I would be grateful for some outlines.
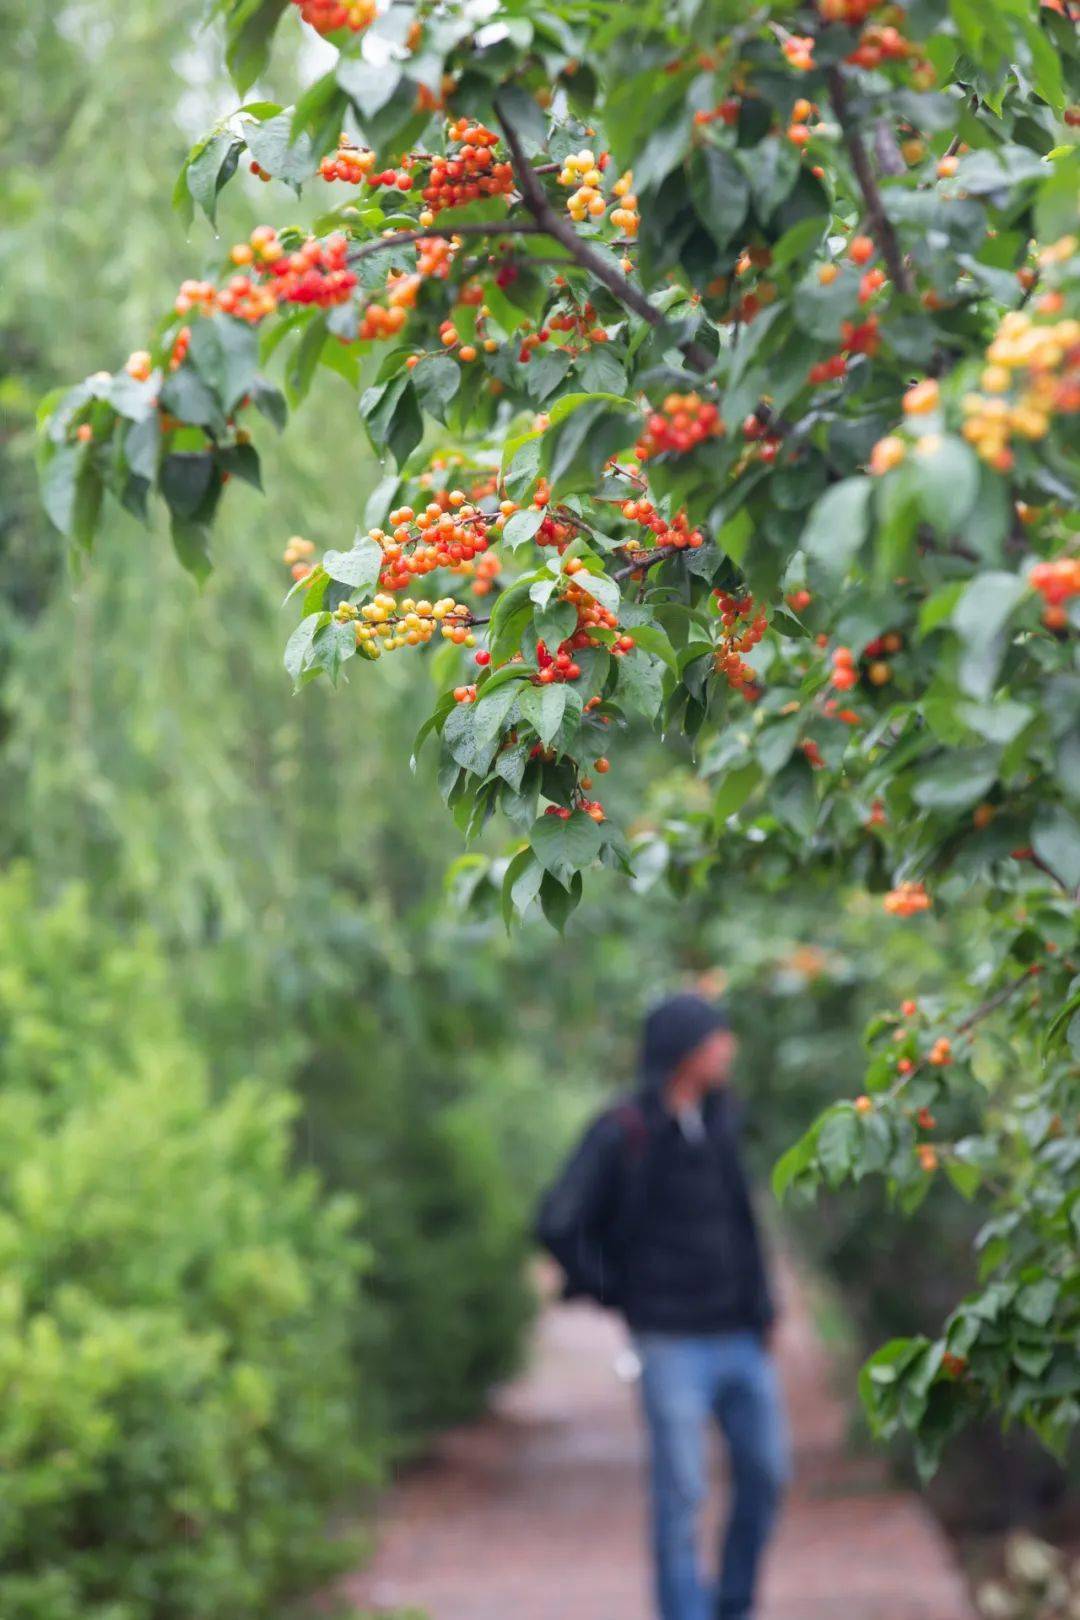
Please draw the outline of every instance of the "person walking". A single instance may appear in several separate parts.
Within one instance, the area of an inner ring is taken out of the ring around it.
[[[644,1019],[639,1091],[605,1109],[592,1123],[539,1208],[537,1236],[565,1273],[564,1298],[587,1296],[625,1316],[640,1365],[642,1402],[649,1440],[652,1538],[659,1620],[752,1620],[760,1566],[788,1474],[788,1430],[770,1344],[775,1312],[737,1138],[737,1109],[729,1084],[737,1044],[724,1008],[690,992],[664,1000]],[[731,1496],[717,1578],[705,1575],[698,1556],[698,1520],[707,1489],[706,1434],[710,1419],[719,1423],[730,1457]]]

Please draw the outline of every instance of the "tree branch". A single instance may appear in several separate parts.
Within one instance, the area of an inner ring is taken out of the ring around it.
[[[656,547],[648,552],[639,559],[611,573],[608,577],[617,582],[633,576],[672,556],[682,553],[689,548],[670,545]],[[489,623],[490,615],[478,616],[471,615],[469,621],[470,627]],[[578,515],[570,513],[576,521]]]
[[[893,226],[886,213],[879,188],[860,132],[851,119],[842,70],[836,64],[825,69],[830,100],[864,201],[869,229],[882,255],[889,275],[897,292],[908,293],[912,292],[912,285]]]
[[[380,252],[414,244],[433,237],[450,240],[460,236],[485,236],[495,238],[503,236],[545,234],[535,221],[505,221],[497,223],[464,223],[451,227],[432,226],[394,233],[363,244],[351,251],[347,257],[349,264],[357,263]]]
[[[971,1011],[953,1030],[953,1037],[957,1038],[965,1034],[1013,996],[1023,986],[1030,983],[1030,974],[1025,973],[1009,981]],[[908,1072],[899,1076],[885,1095],[893,1099],[913,1078],[927,1067],[927,1059],[922,1059]]]
[[[496,96],[495,111],[512,158],[515,174],[524,205],[532,215],[538,229],[561,243],[581,266],[610,291],[628,309],[657,329],[667,328],[666,316],[652,304],[650,300],[577,233],[569,219],[553,208],[537,178],[537,171],[529,161],[517,131]],[[711,370],[716,358],[692,338],[676,343],[689,364],[700,372]]]

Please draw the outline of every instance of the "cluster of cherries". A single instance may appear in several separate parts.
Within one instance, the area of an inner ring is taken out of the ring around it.
[[[1071,598],[1080,594],[1080,557],[1072,556],[1036,563],[1031,569],[1028,576],[1030,584],[1042,597],[1045,605],[1042,617],[1045,625],[1052,630],[1063,630],[1068,622],[1066,604]]]
[[[173,341],[170,352],[168,363],[170,371],[177,371],[185,360],[191,340],[191,327],[186,325],[179,329]]]
[[[379,583],[387,590],[401,589],[413,579],[441,569],[456,569],[488,550],[487,518],[476,507],[467,502],[463,491],[450,491],[446,510],[439,501],[432,501],[418,513],[407,504],[389,513],[390,535],[378,527],[369,531],[369,536],[383,549],[384,561]]]
[[[730,97],[719,103],[712,109],[694,111],[693,120],[695,125],[706,126],[714,122],[721,122],[730,126],[737,123],[741,108],[741,99],[737,97]]]
[[[649,499],[639,498],[621,503],[620,510],[624,518],[649,529],[654,534],[656,547],[670,547],[677,550],[698,549],[704,544],[704,536],[698,528],[691,529],[685,512],[680,510],[670,522],[664,518]],[[646,550],[642,559],[646,561],[649,555]]]
[[[815,41],[813,36],[805,36],[789,35],[783,42],[782,47],[783,53],[789,65],[797,71],[811,71],[814,67],[814,53]]]
[[[358,336],[361,341],[389,339],[402,330],[407,320],[409,311],[414,308],[423,282],[430,278],[444,279],[448,276],[455,245],[443,238],[422,238],[417,244],[417,262],[415,271],[390,273],[386,283],[386,303],[371,302],[362,309],[358,327]],[[412,365],[417,364],[417,358],[412,358]]]
[[[357,33],[368,28],[377,16],[376,0],[291,0],[299,9],[302,19],[323,36],[344,29]]]
[[[288,540],[283,553],[282,560],[289,569],[294,580],[298,581],[308,577],[313,570],[312,558],[316,549],[313,542],[300,536],[293,536]]]
[[[704,401],[696,391],[685,394],[672,393],[666,396],[660,409],[649,414],[644,431],[638,440],[635,449],[636,458],[642,462],[666,452],[685,454],[707,439],[722,435],[724,428],[717,405],[710,401]]]
[[[752,698],[757,696],[755,670],[741,657],[761,641],[767,625],[766,608],[756,605],[754,597],[749,593],[735,595],[718,587],[713,592],[719,608],[723,630],[721,640],[714,654],[714,669],[723,675],[731,687]]]
[[[756,413],[750,413],[744,420],[742,427],[743,437],[755,446],[758,458],[767,464],[774,462],[782,444],[782,437],[770,429],[767,421],[763,421]]]
[[[507,194],[515,188],[511,163],[496,160],[493,150],[498,141],[498,134],[464,116],[449,124],[447,133],[451,141],[458,143],[457,148],[446,156],[433,159],[426,184],[420,192],[426,208],[419,218],[422,226],[431,225],[440,211],[482,198]]]
[[[881,342],[878,317],[872,314],[863,322],[855,323],[845,319],[841,323],[841,336],[840,351],[847,354],[863,354],[870,358],[877,354]]]
[[[475,637],[470,629],[472,617],[467,607],[448,597],[432,601],[407,599],[400,600],[384,592],[376,595],[372,601],[360,607],[343,601],[334,612],[339,622],[356,621],[356,643],[372,657],[405,646],[419,646],[430,640],[438,629],[442,638],[462,646],[475,646]]]
[[[389,170],[374,174],[375,152],[357,147],[344,132],[339,136],[338,149],[332,154],[325,154],[320,163],[320,175],[326,182],[340,181],[357,186],[365,180],[371,187],[392,186],[406,192],[412,188],[411,164],[406,163],[401,170]]]
[[[839,646],[833,651],[831,681],[833,686],[842,691],[851,690],[857,683],[859,678],[854,654],[848,646]]]
[[[816,363],[810,367],[808,374],[809,384],[816,385],[841,378],[847,373],[847,357],[842,353],[837,353],[825,360]]]
[[[257,226],[248,241],[237,244],[230,250],[230,259],[238,270],[219,291],[210,281],[184,280],[174,303],[174,312],[183,316],[195,309],[207,315],[219,310],[251,324],[257,324],[285,303],[330,307],[347,301],[358,280],[347,264],[348,240],[338,232],[321,241],[311,236],[300,248],[290,251],[283,246],[272,226]]]
[[[891,915],[905,918],[920,913],[929,909],[931,902],[923,883],[915,881],[904,881],[886,894],[883,901],[884,909]]]
[[[818,0],[818,9],[825,22],[841,22],[853,27],[862,25],[873,11],[877,9],[883,4],[885,0]]]
[[[540,526],[533,538],[535,544],[541,547],[554,547],[561,555],[579,532],[576,526],[572,521],[556,516],[547,510],[550,500],[550,488],[546,480],[540,479],[530,501],[531,508],[545,512]],[[509,518],[520,509],[517,503],[505,499],[500,504],[498,517],[495,521],[495,527],[501,530]]]
[[[911,41],[906,38],[893,24],[870,24],[864,28],[855,48],[844,58],[847,62],[867,69],[874,70],[889,62],[908,62],[912,69],[912,81],[917,90],[928,90],[936,81],[936,72],[932,64]],[[923,155],[922,142],[915,142],[914,161]]]

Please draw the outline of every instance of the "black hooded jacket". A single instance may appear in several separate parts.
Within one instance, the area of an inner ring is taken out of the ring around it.
[[[662,1086],[680,1059],[723,1021],[722,1013],[697,997],[685,996],[663,1004],[647,1020],[642,1059],[643,1087],[637,1094],[610,1107],[594,1121],[541,1205],[536,1234],[566,1273],[566,1296],[586,1295],[622,1311],[632,1329],[694,1335],[742,1329],[767,1330],[774,1316],[758,1233],[738,1147],[735,1104],[726,1089],[708,1094],[702,1109],[700,1134],[689,1132],[662,1104]]]

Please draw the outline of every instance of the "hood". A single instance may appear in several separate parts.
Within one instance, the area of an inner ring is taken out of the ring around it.
[[[693,993],[682,993],[666,999],[651,1010],[644,1021],[640,1059],[641,1080],[646,1091],[655,1095],[662,1090],[672,1072],[682,1060],[716,1030],[731,1028],[725,1009]]]

